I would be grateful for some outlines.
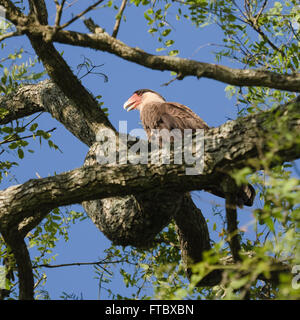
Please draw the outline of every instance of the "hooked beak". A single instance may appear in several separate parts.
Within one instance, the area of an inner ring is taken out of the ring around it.
[[[128,111],[127,112],[135,108],[135,105],[136,101],[131,99],[130,99],[126,101],[123,106],[124,109]]]
[[[129,111],[133,109],[136,109],[141,102],[141,97],[140,97],[136,94],[134,94],[124,103],[123,108],[128,111]]]

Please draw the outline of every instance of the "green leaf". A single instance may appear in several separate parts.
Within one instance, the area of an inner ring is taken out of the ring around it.
[[[170,56],[174,56],[178,55],[179,51],[177,50],[172,50],[167,54]]]
[[[13,128],[11,127],[2,127],[1,130],[2,131],[9,134],[13,133]]]
[[[22,149],[20,147],[18,150],[18,155],[20,159],[23,159],[24,157],[24,153]]]
[[[233,15],[231,14],[230,13],[227,17],[229,21],[234,22],[236,19],[237,18]]]
[[[158,29],[154,28],[152,28],[147,31],[150,33],[154,33],[158,31]]]
[[[17,148],[18,147],[18,143],[15,142],[11,142],[13,143],[9,144],[9,148],[13,150]]]
[[[169,34],[171,31],[171,29],[166,29],[162,32],[162,36],[164,36],[164,37],[168,35],[169,35]]]
[[[167,40],[166,42],[165,40],[165,45],[168,47],[172,45],[173,43],[174,45],[174,40]]]
[[[35,131],[38,126],[38,123],[35,123],[31,125],[29,130],[31,131]]]

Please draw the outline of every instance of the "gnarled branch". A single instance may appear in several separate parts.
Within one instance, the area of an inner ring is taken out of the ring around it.
[[[287,146],[284,136],[279,144],[282,149],[276,150],[281,159],[276,159],[276,163],[293,160],[300,157],[300,148],[297,142],[300,134],[299,111],[299,101],[283,107],[249,116],[225,124],[217,128],[210,129],[205,136],[205,156],[203,173],[199,175],[186,175],[186,164],[178,165],[173,164],[165,165],[150,164],[146,165],[95,165],[77,169],[52,177],[28,181],[22,185],[16,185],[0,192],[0,222],[14,225],[33,213],[33,209],[38,206],[41,210],[50,210],[58,206],[66,205],[83,201],[134,194],[139,194],[156,190],[176,190],[176,192],[182,192],[194,190],[209,190],[220,177],[234,169],[238,169],[246,165],[252,166],[248,160],[259,156],[257,144],[260,143],[260,153],[269,151],[268,141],[271,133],[276,133],[276,126],[270,127],[269,119],[274,113],[285,115],[290,134],[294,134],[296,142],[290,141]],[[235,147],[239,143],[239,148]]]

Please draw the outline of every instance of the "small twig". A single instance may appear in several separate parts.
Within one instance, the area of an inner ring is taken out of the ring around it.
[[[91,19],[93,18],[87,18],[89,19],[84,19],[84,24],[90,32],[95,33],[101,33],[105,31]]]
[[[80,13],[74,17],[66,23],[61,26],[59,26],[59,29],[63,29],[65,28],[80,18],[85,14],[92,10],[93,10],[102,2],[104,1],[102,0],[98,0],[96,3],[90,6]]]
[[[116,38],[118,33],[121,21],[123,14],[124,11],[127,3],[127,0],[123,0],[118,13],[116,19],[115,25],[113,29],[112,36],[114,38]]]
[[[17,30],[17,31],[10,32],[5,34],[1,36],[0,37],[0,42],[6,39],[13,37],[22,35],[22,33],[21,32]]]
[[[244,18],[248,18],[245,16],[245,14],[239,6],[237,5],[235,0],[233,0],[233,3],[238,10]]]
[[[0,142],[0,146],[1,145],[15,141],[17,141],[25,139],[31,138],[35,135],[31,135],[20,137],[18,137],[16,133],[15,134]],[[56,130],[56,128],[53,128],[45,132],[48,133],[52,132]]]
[[[42,112],[41,112],[26,124],[21,128],[26,128],[27,127],[34,121],[41,116],[44,112],[43,110]]]
[[[260,27],[258,23],[258,20],[261,15],[267,4],[267,0],[265,0],[261,8],[256,17],[253,16],[251,10],[251,3],[247,0],[245,2],[245,7],[247,14],[247,19],[244,21],[253,28],[263,39],[265,41],[270,45],[273,50],[279,52],[282,56],[284,59],[286,55],[284,51],[275,45],[263,31]],[[248,6],[248,11],[247,9]]]
[[[103,78],[104,76],[104,82],[107,82],[108,80],[108,76],[103,73],[99,72],[94,72],[92,71],[103,66],[105,64],[95,65],[93,64],[91,60],[85,57],[84,58],[84,62],[78,65],[77,68],[78,70],[77,77],[79,77],[79,75],[82,69],[84,68],[86,69],[86,73],[79,78],[79,80],[83,79],[85,77],[90,74],[101,75]]]
[[[255,23],[256,25],[260,17],[267,5],[268,1],[269,0],[265,0],[263,4],[255,18]]]
[[[161,86],[167,86],[173,82],[177,80],[182,80],[184,79],[184,75],[181,73],[180,72],[177,76],[165,83],[161,84]]]
[[[79,1],[80,0],[74,0],[74,1],[69,3],[66,5],[66,9],[70,8],[71,7]]]
[[[79,262],[62,264],[52,265],[48,264],[44,264],[36,265],[32,267],[33,269],[41,267],[48,268],[57,268],[73,266],[92,265],[96,265],[103,269],[106,272],[111,275],[112,275],[112,273],[104,267],[101,265],[111,264],[115,264],[119,263],[128,262],[127,260],[118,260],[114,261],[98,260],[100,261],[90,262]]]
[[[23,138],[16,139],[13,137],[17,137],[17,133],[13,134],[13,135],[8,137],[1,142],[0,141],[0,145],[11,142],[13,141],[22,139]],[[43,114],[44,111],[41,112],[35,117],[27,123],[27,124],[20,128],[24,129],[39,117],[40,117],[42,113]],[[18,123],[17,126],[18,128]]]
[[[299,36],[295,31],[291,22],[292,21],[288,21],[289,24],[293,34],[298,41],[300,41],[300,37]],[[299,31],[298,32],[299,34]]]
[[[36,289],[41,282],[43,280],[47,278],[47,277],[44,273],[36,282],[34,285],[34,289]]]
[[[66,0],[62,0],[61,4],[59,4],[58,0],[54,0],[56,7],[56,12],[55,23],[55,27],[59,27],[61,19],[64,6]]]

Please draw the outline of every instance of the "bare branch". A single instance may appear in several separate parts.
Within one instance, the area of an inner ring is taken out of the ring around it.
[[[114,38],[116,38],[118,33],[122,17],[124,11],[127,3],[127,0],[123,0],[118,13],[116,19],[115,25],[113,29],[112,36]]]
[[[36,95],[31,95],[30,89],[36,89],[39,87],[36,85],[27,85],[22,87],[21,87],[16,91],[12,93],[5,96],[0,96],[0,108],[4,109],[6,112],[0,120],[0,125],[6,124],[14,120],[28,116],[29,116],[35,113],[45,111],[44,107],[41,101],[38,97],[40,97],[40,90],[35,90]]]
[[[21,32],[17,30],[17,31],[7,33],[1,36],[0,37],[0,42],[6,39],[13,37],[22,35],[22,33]]]
[[[62,0],[61,4],[59,4],[58,0],[54,0],[56,7],[56,12],[55,23],[55,27],[59,27],[63,11],[64,5],[66,0]]]
[[[300,74],[281,74],[261,69],[238,69],[230,68],[225,66],[207,63],[176,57],[152,55],[138,48],[134,48],[129,46],[117,39],[110,36],[105,32],[101,32],[93,34],[85,34],[71,31],[59,30],[53,37],[53,41],[61,43],[85,47],[112,53],[126,60],[133,62],[151,69],[165,71],[165,70],[174,71],[185,76],[195,76],[199,78],[204,77],[230,84],[240,86],[260,86],[278,89],[295,92],[300,92]],[[49,28],[44,30],[45,33],[50,32]],[[41,33],[42,29],[37,32]],[[32,30],[35,32],[38,30]]]
[[[105,265],[110,264],[114,264],[128,262],[127,260],[121,260],[109,261],[104,259],[102,260],[101,260],[93,262],[77,262],[71,263],[59,264],[55,265],[47,264],[34,265],[32,269],[44,267],[45,268],[57,268],[73,266],[84,266],[95,265],[100,266],[104,264]]]
[[[102,0],[98,0],[97,2],[90,6],[80,13],[67,22],[61,26],[60,25],[59,29],[63,29],[65,28],[80,18],[85,14],[92,10],[96,9],[97,6],[102,2],[104,1]]]
[[[176,57],[152,55],[138,48],[133,48],[118,40],[110,36],[105,32],[98,32],[94,34],[86,34],[78,32],[59,30],[53,27],[33,24],[22,25],[22,31],[26,32],[36,42],[39,36],[47,42],[55,41],[61,43],[85,47],[112,53],[124,59],[155,70],[172,71],[182,75],[182,77],[191,76],[195,76],[198,78],[205,77],[233,85],[242,86],[260,86],[277,89],[295,92],[300,92],[300,74],[295,73],[291,74],[281,74],[261,69],[235,69],[220,65],[205,63],[193,60]],[[35,46],[37,54],[43,59],[47,57],[47,61],[52,56],[51,60],[54,62],[54,57],[61,61],[61,56],[51,54],[45,50],[41,50],[41,42]],[[78,85],[74,87],[73,83],[69,84],[65,82],[60,85],[65,94],[69,94],[63,87],[68,87],[74,94],[72,98],[78,97],[79,101],[87,94],[82,95],[77,89]],[[66,63],[62,69],[62,62],[60,68],[49,68],[48,71],[52,77],[54,73],[61,73],[61,79],[65,78]],[[19,17],[10,14],[11,21],[18,21]],[[7,2],[7,0],[0,0],[0,2]],[[60,79],[55,76],[54,81]]]
[[[0,141],[0,145],[1,145],[13,142],[13,141],[17,141],[30,138],[33,138],[34,136],[33,134],[31,135],[24,136],[20,137],[16,134],[12,134],[14,135],[10,136],[6,139],[2,141]],[[53,128],[44,132],[49,133],[50,133],[56,130],[56,128]]]
[[[102,123],[100,109],[95,107],[96,110],[90,114],[86,112],[81,111],[73,101],[68,99],[62,91],[53,82],[46,80],[36,84],[31,84],[25,85],[17,89],[17,91],[6,96],[0,96],[0,107],[6,110],[6,114],[0,120],[1,125],[6,124],[14,120],[43,111],[48,112],[57,120],[63,124],[69,131],[81,141],[90,147],[95,141],[95,137],[98,129],[102,127]],[[94,112],[100,113],[97,117]]]
[[[196,207],[191,198],[190,194],[185,194],[183,198],[182,205],[180,209],[174,217],[175,221],[180,244],[181,254],[182,260],[185,266],[187,275],[190,277],[191,276],[191,272],[190,268],[192,264],[202,261],[203,257],[203,252],[211,249],[210,240],[208,229],[206,221],[200,209]]]
[[[256,25],[259,19],[266,7],[268,3],[268,0],[265,0],[262,6],[256,16],[254,21],[255,23]]]

